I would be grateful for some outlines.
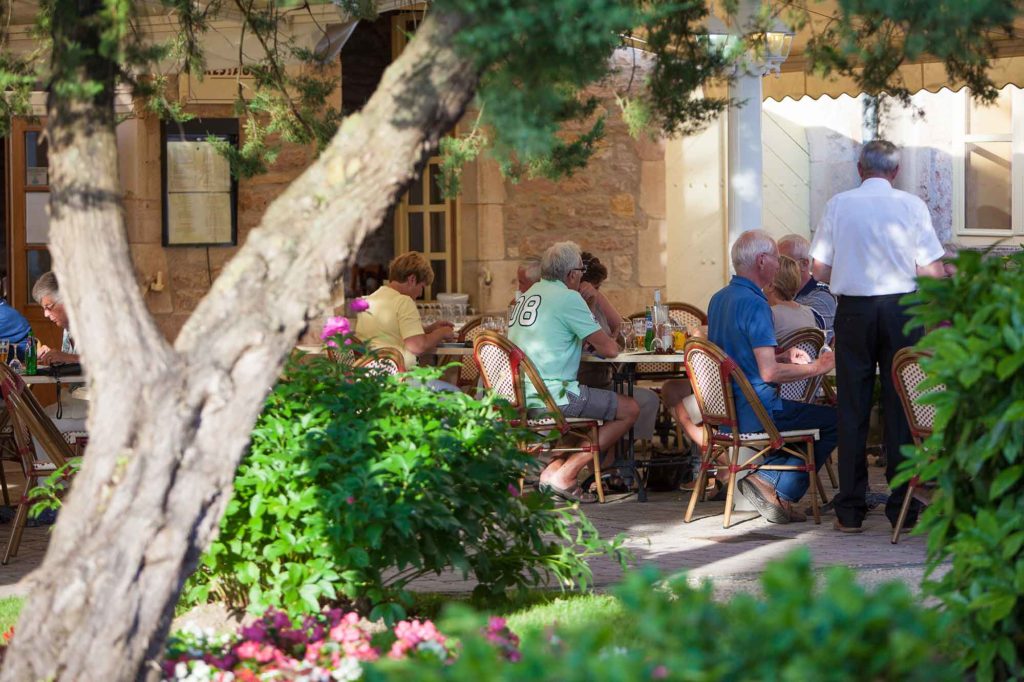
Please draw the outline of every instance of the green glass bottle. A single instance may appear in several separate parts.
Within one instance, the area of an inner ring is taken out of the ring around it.
[[[650,351],[653,347],[654,333],[652,311],[652,307],[647,305],[645,320],[645,331],[644,344],[645,350]]]
[[[31,376],[37,374],[37,359],[36,342],[34,337],[31,332],[30,332],[27,338],[26,359],[26,374]]]

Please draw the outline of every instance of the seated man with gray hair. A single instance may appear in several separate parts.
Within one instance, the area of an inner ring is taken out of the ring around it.
[[[599,449],[605,453],[629,430],[640,414],[636,400],[610,391],[580,386],[577,378],[583,344],[588,342],[603,357],[615,357],[619,350],[616,341],[602,330],[579,292],[584,267],[579,246],[573,242],[559,242],[547,249],[541,261],[541,280],[532,285],[517,301],[510,319],[508,336],[533,362],[559,409],[568,417],[579,417],[604,420],[598,432]],[[596,502],[596,496],[581,489],[577,481],[580,472],[593,457],[588,451],[552,459],[540,476],[541,487],[566,500],[584,502]],[[529,408],[544,408],[531,384],[527,381],[527,400]]]
[[[778,352],[771,309],[762,289],[772,282],[779,267],[779,251],[773,239],[764,230],[753,230],[741,234],[732,247],[731,258],[735,274],[729,284],[712,297],[709,307],[709,340],[718,346],[737,364],[779,430],[819,429],[819,438],[814,447],[816,467],[820,468],[835,447],[837,440],[837,417],[835,408],[780,399],[778,385],[828,373],[834,366],[834,357],[831,351],[822,352],[814,362],[802,351],[795,349],[782,353]],[[792,507],[807,491],[810,481],[805,471],[756,471],[738,482],[738,490],[772,524],[806,520],[805,516]],[[738,389],[734,393],[740,431],[746,433],[764,431],[753,407]],[[765,459],[764,464],[785,465],[803,465],[801,458],[776,452]]]

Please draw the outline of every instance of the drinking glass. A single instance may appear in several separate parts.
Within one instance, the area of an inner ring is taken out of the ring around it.
[[[643,350],[643,344],[646,333],[646,318],[638,318],[632,320],[632,326],[634,337],[634,350]]]
[[[630,350],[630,345],[632,333],[632,324],[630,320],[623,318],[620,323],[618,330],[618,335],[621,341],[622,350],[626,351]]]

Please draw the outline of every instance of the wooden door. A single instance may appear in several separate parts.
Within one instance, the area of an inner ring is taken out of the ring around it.
[[[58,327],[44,317],[42,308],[32,300],[31,289],[40,275],[52,269],[47,243],[49,226],[48,207],[49,198],[47,145],[43,134],[45,122],[38,119],[32,123],[22,118],[14,118],[7,146],[7,231],[9,287],[9,302],[25,316],[37,337],[48,346],[60,348],[62,333]]]

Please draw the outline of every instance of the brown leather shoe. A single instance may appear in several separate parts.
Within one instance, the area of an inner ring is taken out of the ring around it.
[[[770,522],[778,524],[786,524],[791,522],[790,513],[791,509],[784,507],[773,486],[755,474],[750,474],[739,481],[737,485],[739,492],[753,505],[760,515]]]
[[[795,509],[794,504],[778,498],[779,503],[788,513],[790,522],[807,522],[807,515]]]

